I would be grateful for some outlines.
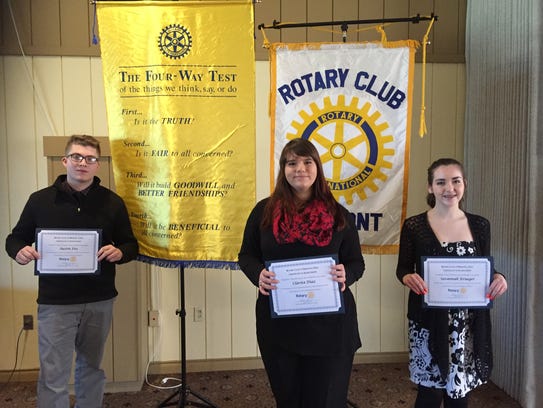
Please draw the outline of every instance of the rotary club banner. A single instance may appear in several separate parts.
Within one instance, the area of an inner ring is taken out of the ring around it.
[[[255,78],[253,18],[252,0],[238,1],[215,1],[151,2],[145,1],[97,2],[97,8],[109,133],[116,190],[125,201],[140,248],[141,259],[164,266],[183,264],[206,267],[235,265],[245,221],[255,202],[255,115],[254,88]]]
[[[400,42],[358,43],[270,44],[271,81],[272,141],[271,179],[272,189],[277,173],[280,154],[284,145],[293,138],[308,138],[319,151],[328,183],[336,199],[350,211],[355,220],[364,253],[384,254],[397,252],[401,225],[405,217],[406,206],[414,58],[417,42],[409,40]]]

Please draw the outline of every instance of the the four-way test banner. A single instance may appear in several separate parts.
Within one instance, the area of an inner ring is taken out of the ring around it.
[[[178,261],[195,266],[226,266],[235,264],[246,219],[255,202],[255,71],[253,6],[251,0],[232,1],[149,1],[97,2],[97,10],[109,133],[116,190],[125,200],[143,260],[166,266],[175,266]]]

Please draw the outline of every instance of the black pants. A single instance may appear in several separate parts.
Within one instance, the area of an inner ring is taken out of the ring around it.
[[[340,408],[347,407],[347,398],[349,382],[354,354],[342,356],[303,356],[283,350],[261,350],[262,357],[274,396],[278,408]]]
[[[468,408],[468,396],[463,398],[455,399],[449,397],[444,389],[439,389],[426,387],[419,385],[415,404],[415,408],[440,408],[443,401],[444,408]]]

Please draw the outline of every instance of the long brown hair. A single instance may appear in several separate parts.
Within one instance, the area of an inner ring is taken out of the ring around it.
[[[288,182],[285,175],[285,169],[288,156],[293,155],[304,157],[310,157],[315,162],[317,170],[317,175],[314,183],[312,187],[312,195],[309,201],[314,200],[318,200],[323,202],[334,218],[336,228],[340,230],[345,226],[346,222],[339,204],[333,196],[326,180],[318,151],[312,143],[308,140],[300,138],[296,138],[288,142],[283,149],[279,161],[279,172],[276,181],[275,188],[266,206],[261,223],[262,227],[269,227],[273,221],[273,212],[278,202],[283,210],[290,214],[296,213],[304,203],[300,203],[295,194],[294,190]]]

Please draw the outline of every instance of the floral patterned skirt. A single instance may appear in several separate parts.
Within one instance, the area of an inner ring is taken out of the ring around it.
[[[467,309],[450,309],[449,314],[449,367],[447,379],[442,378],[436,361],[431,355],[429,348],[429,331],[410,319],[408,332],[410,344],[410,356],[409,365],[411,382],[427,387],[446,389],[447,395],[453,398],[464,398],[471,390],[484,383],[476,373],[473,351],[473,339],[470,327],[471,315]]]

